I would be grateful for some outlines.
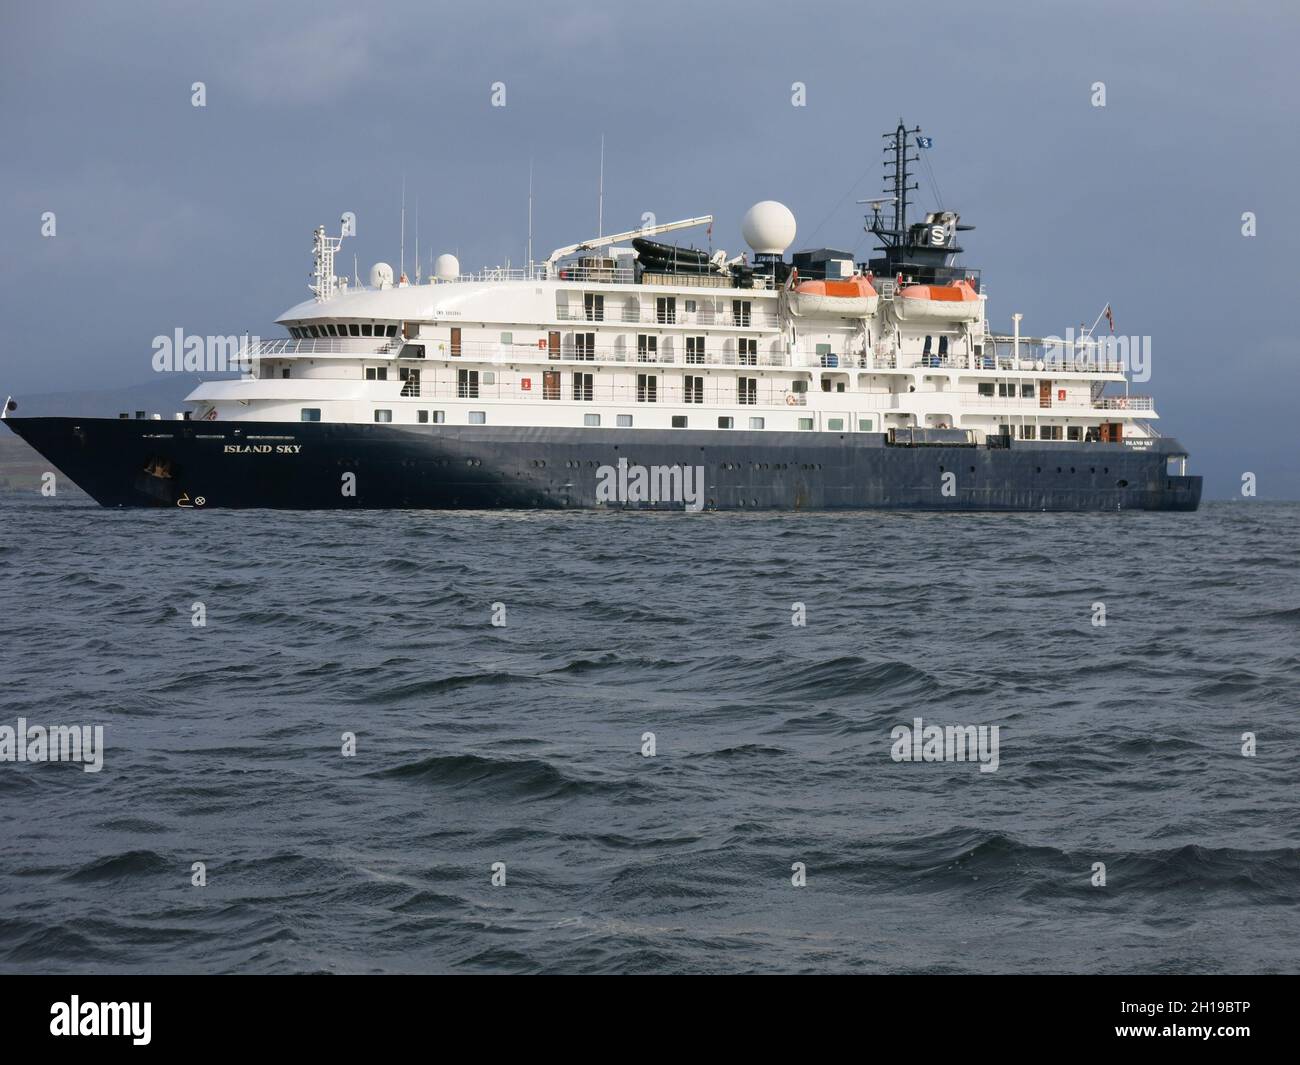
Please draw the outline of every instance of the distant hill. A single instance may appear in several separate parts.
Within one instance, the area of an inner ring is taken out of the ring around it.
[[[160,374],[148,381],[128,387],[90,391],[64,391],[17,396],[18,409],[12,413],[16,416],[43,416],[52,415],[116,417],[119,413],[143,410],[149,414],[159,413],[168,420],[177,412],[189,409],[182,400],[203,380],[223,379],[234,375]]]

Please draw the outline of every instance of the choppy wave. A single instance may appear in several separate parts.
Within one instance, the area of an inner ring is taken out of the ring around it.
[[[712,515],[690,522],[657,515],[210,513],[180,529],[173,514],[107,512],[73,502],[0,499],[0,674],[5,677],[0,725],[104,724],[105,768],[0,763],[5,860],[0,869],[0,969],[12,971],[473,972],[1295,972],[1300,954],[1300,796],[1293,759],[1300,744],[1296,505],[1208,506],[1196,515]],[[999,726],[998,771],[970,762],[895,762],[893,728],[924,724]],[[191,625],[193,603],[205,604],[207,625]]]

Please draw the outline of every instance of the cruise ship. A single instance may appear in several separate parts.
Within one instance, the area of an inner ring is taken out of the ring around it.
[[[286,335],[241,346],[238,377],[206,381],[186,397],[190,410],[169,418],[138,412],[103,418],[25,417],[7,400],[4,421],[101,505],[186,508],[573,508],[683,510],[798,510],[888,508],[952,511],[1196,510],[1202,489],[1178,440],[1158,432],[1152,399],[1129,393],[1131,360],[1099,322],[1062,338],[1020,336],[1018,314],[1005,316],[1011,331],[993,329],[981,272],[960,263],[959,235],[974,228],[944,209],[908,221],[911,168],[927,141],[901,122],[886,138],[887,196],[863,203],[874,251],[863,260],[834,246],[791,250],[798,226],[790,210],[774,200],[755,204],[742,218],[743,254],[684,246],[673,235],[692,228],[711,238],[711,214],[580,241],[523,268],[463,273],[454,255],[442,255],[427,281],[375,263],[366,286],[334,273],[343,238],[315,229],[311,297],[279,316]]]

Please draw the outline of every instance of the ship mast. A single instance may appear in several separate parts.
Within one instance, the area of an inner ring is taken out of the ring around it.
[[[868,221],[867,229],[879,238],[885,251],[902,246],[906,239],[908,192],[919,189],[919,184],[910,182],[911,175],[909,165],[919,160],[919,156],[909,154],[908,138],[920,134],[920,127],[908,129],[900,118],[896,131],[882,135],[888,140],[883,152],[892,154],[893,158],[885,160],[882,165],[886,168],[884,191],[893,198],[892,226],[886,229],[880,214],[880,207],[887,199],[871,201],[874,216]]]

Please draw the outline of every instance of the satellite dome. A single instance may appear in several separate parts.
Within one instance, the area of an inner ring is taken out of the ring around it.
[[[748,210],[741,222],[741,234],[755,253],[781,255],[793,243],[796,232],[796,221],[791,211],[784,205],[776,201],[768,200],[757,203]]]
[[[434,271],[437,278],[443,281],[455,280],[460,275],[460,266],[458,258],[454,255],[449,253],[443,253],[436,258]]]
[[[370,270],[370,287],[377,289],[391,287],[393,282],[393,270],[389,264],[382,262],[376,262]]]

